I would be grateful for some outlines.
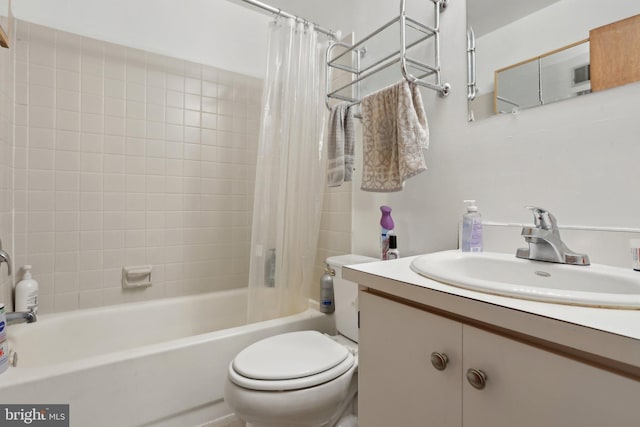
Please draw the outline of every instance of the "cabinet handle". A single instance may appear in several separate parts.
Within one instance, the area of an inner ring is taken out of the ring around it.
[[[431,362],[434,368],[440,371],[442,371],[446,369],[449,360],[446,354],[438,352],[432,352],[430,358]]]
[[[468,381],[470,385],[479,390],[485,389],[487,379],[487,375],[481,370],[473,369],[467,369],[466,376]]]

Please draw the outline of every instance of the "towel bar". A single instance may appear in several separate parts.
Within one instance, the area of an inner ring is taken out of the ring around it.
[[[336,99],[347,102],[350,106],[357,105],[362,101],[361,90],[361,82],[396,64],[400,64],[400,68],[403,78],[410,82],[439,92],[442,97],[447,96],[450,92],[451,88],[450,84],[441,82],[440,53],[440,13],[445,10],[448,4],[448,0],[428,0],[434,2],[434,26],[426,25],[408,16],[406,12],[406,0],[400,0],[400,14],[365,37],[358,42],[351,45],[343,42],[335,41],[330,44],[326,52],[326,73],[325,73],[327,92],[325,99],[325,105],[330,108],[330,99]],[[364,43],[396,24],[399,24],[400,40],[400,48],[364,68],[361,67],[361,55],[365,50]],[[433,39],[434,62],[428,65],[423,61],[408,56],[408,51]],[[336,89],[330,89],[331,75],[332,68],[352,74],[352,80]],[[407,27],[422,34],[418,39],[407,44]],[[344,51],[334,55],[335,48],[343,48]],[[417,70],[421,74],[415,75],[410,72],[410,68]],[[351,61],[344,61],[350,58],[346,55],[351,55]],[[426,81],[430,76],[433,81]]]

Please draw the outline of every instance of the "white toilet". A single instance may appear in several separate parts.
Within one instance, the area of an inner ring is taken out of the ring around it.
[[[344,255],[327,258],[327,262],[334,271],[335,317],[338,336],[328,336],[316,331],[303,331],[286,333],[266,338],[247,347],[239,353],[230,364],[224,394],[225,401],[234,411],[238,417],[247,422],[247,427],[357,427],[357,420],[353,413],[353,407],[356,402],[358,355],[358,313],[357,304],[358,284],[342,279],[341,266],[367,262],[378,261],[374,258],[352,255]]]

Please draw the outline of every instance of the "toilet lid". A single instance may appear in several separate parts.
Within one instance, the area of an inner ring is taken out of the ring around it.
[[[267,338],[250,345],[239,353],[230,365],[229,371],[231,380],[238,385],[257,390],[290,390],[314,386],[334,379],[352,367],[354,363],[354,357],[347,348],[337,343],[330,338],[316,331],[301,331],[282,334]]]

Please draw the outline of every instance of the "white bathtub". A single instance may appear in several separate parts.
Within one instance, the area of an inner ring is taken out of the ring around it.
[[[17,365],[0,375],[0,401],[4,404],[70,404],[70,426],[174,426],[181,427],[196,426],[223,418],[231,412],[223,401],[223,387],[228,364],[238,351],[261,338],[288,331],[311,329],[332,333],[334,328],[333,318],[311,309],[300,314],[270,321],[245,325],[247,290],[233,290],[206,294],[40,316],[37,323],[13,325],[8,328],[9,347],[18,353]]]

